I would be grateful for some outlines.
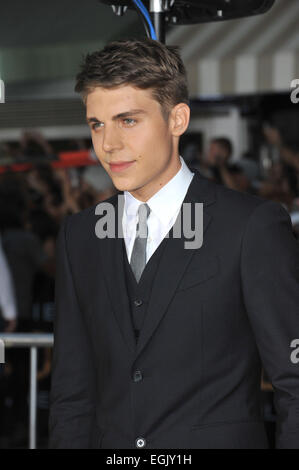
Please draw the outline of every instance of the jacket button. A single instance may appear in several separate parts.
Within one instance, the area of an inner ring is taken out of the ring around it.
[[[144,448],[146,445],[146,440],[144,438],[140,437],[136,439],[135,443],[137,448]]]
[[[134,373],[133,378],[134,382],[136,383],[142,380],[143,378],[142,374],[140,370],[136,370]]]
[[[134,305],[137,307],[141,306],[143,303],[143,301],[139,299],[135,300],[134,301]]]

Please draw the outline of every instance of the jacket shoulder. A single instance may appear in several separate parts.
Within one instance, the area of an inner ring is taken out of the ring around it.
[[[118,194],[113,196],[81,211],[74,214],[68,215],[63,219],[63,222],[66,226],[66,236],[70,235],[72,239],[79,237],[81,238],[90,237],[90,235],[95,233],[95,226],[97,219],[96,212],[96,208],[101,204],[105,203],[109,203],[115,206],[117,202]]]
[[[229,188],[223,185],[210,180],[202,175],[201,178],[206,187],[215,194],[218,207],[222,209],[222,210],[231,211],[234,213],[242,212],[244,214],[249,214],[259,206],[268,202],[270,202],[269,200],[259,196]],[[272,203],[278,206],[281,204],[276,203]]]

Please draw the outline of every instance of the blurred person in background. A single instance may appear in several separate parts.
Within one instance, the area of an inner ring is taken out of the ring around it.
[[[15,291],[13,281],[8,263],[2,246],[1,235],[0,236],[0,332],[8,333],[12,333],[16,329],[17,321],[17,311],[16,304]]]
[[[292,212],[294,205],[294,201],[296,197],[296,180],[293,173],[289,172],[287,168],[282,161],[278,161],[273,163],[271,167],[268,171],[265,180],[262,182],[258,191],[258,194],[262,197],[281,203],[286,209],[290,213]]]
[[[8,143],[0,142],[0,164],[3,165],[14,163],[14,159],[12,154],[10,144]]]
[[[5,254],[2,247],[1,236],[0,237],[0,332],[8,333],[12,333],[15,331],[17,323],[17,313],[15,293],[13,282],[9,266],[7,262]],[[7,385],[7,380],[11,373],[11,368],[6,356],[6,364],[0,364],[0,448],[7,446],[7,441],[3,436],[5,433],[5,427],[6,421],[5,417],[6,413],[5,406],[5,401]],[[5,442],[1,442],[4,438]]]
[[[24,160],[41,159],[47,158],[52,160],[56,158],[54,150],[52,146],[45,138],[40,131],[33,130],[31,131],[24,131],[21,137],[20,141],[19,150],[20,154]]]
[[[59,228],[58,224],[53,219],[50,215],[41,209],[36,209],[30,212],[27,225],[34,234],[37,235],[44,250],[48,257],[47,269],[38,270],[34,278],[33,287],[33,302],[32,325],[35,330],[37,328],[41,331],[49,333],[53,332],[53,307],[54,299],[55,277],[55,258],[56,240]]]
[[[298,146],[299,148],[299,136],[296,144],[292,146],[285,141],[280,131],[277,127],[272,127],[269,125],[265,125],[263,131],[268,143],[275,147],[277,147],[280,153],[281,158],[284,163],[289,166],[293,169],[297,176],[299,176],[299,151]]]
[[[0,142],[0,164],[4,165],[9,164],[13,164],[20,161],[24,161],[24,158],[21,152],[20,146],[19,142],[5,142],[7,143],[2,142],[1,144]]]
[[[78,176],[78,181],[74,182],[71,177],[69,169],[62,169],[56,170],[56,174],[61,183],[64,200],[64,210],[65,214],[76,213],[97,203],[113,195],[117,192],[111,179],[101,165],[92,165],[83,169],[80,176]]]
[[[219,164],[228,164],[232,157],[233,153],[233,145],[230,139],[225,137],[213,137],[210,141],[206,157],[206,163],[212,172]]]
[[[32,281],[35,273],[48,259],[37,237],[25,228],[28,215],[28,198],[22,180],[16,175],[4,175],[0,181],[0,227],[3,247],[11,270],[14,282],[17,301],[18,319],[18,329],[22,328],[27,332],[30,324],[32,300],[31,294],[32,286]]]
[[[263,127],[263,131],[266,141],[270,147],[278,152],[279,159],[272,162],[272,165],[269,169],[266,178],[260,186],[258,195],[273,200],[282,204],[289,213],[293,226],[293,231],[297,239],[299,239],[299,149],[299,140],[292,145],[284,140],[282,133],[277,127],[268,124]]]
[[[64,217],[68,212],[66,196],[63,192],[63,188],[60,179],[55,171],[49,163],[39,163],[34,165],[32,169],[26,173],[26,180],[31,197],[32,207],[42,207],[52,218],[59,225]]]
[[[81,187],[82,191],[82,195],[86,194],[90,194],[90,198],[91,206],[106,199],[114,195],[117,191],[110,177],[100,164],[96,166],[87,167],[84,171],[82,175],[82,183]],[[84,209],[90,206],[82,204],[79,209]]]
[[[247,179],[250,183],[249,191],[253,194],[257,194],[257,191],[260,185],[262,177],[260,166],[258,160],[258,156],[250,151],[246,151],[238,161],[237,166],[241,168]]]
[[[271,183],[274,192],[278,189],[282,193],[285,204],[290,212],[299,210],[299,150],[293,148],[285,142],[281,133],[278,128],[267,125],[263,129],[264,135],[269,145],[278,150],[280,159],[278,162],[274,162],[268,180],[263,188],[260,189],[263,191],[271,191]],[[298,142],[296,147],[299,147]]]
[[[0,228],[3,247],[11,272],[15,289],[18,318],[16,332],[32,332],[32,326],[33,284],[35,275],[39,269],[48,270],[52,262],[44,251],[38,237],[26,229],[28,213],[29,197],[26,191],[26,186],[21,175],[7,173],[0,178]],[[11,415],[9,420],[10,426],[8,432],[16,445],[26,439],[28,415],[28,387],[29,353],[26,348],[10,349],[7,354],[11,369],[9,384],[7,391],[12,402]]]
[[[252,192],[251,184],[249,179],[244,172],[241,166],[236,163],[230,163],[233,152],[233,145],[230,139],[223,137],[215,137],[210,141],[206,157],[202,162],[203,167],[209,178],[218,184],[222,184],[231,189],[244,192]]]

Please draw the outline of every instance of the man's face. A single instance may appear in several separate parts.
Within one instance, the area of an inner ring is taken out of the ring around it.
[[[112,89],[97,88],[88,94],[86,103],[87,117],[91,130],[93,146],[97,157],[111,178],[116,188],[121,191],[127,190],[136,197],[144,201],[150,198],[176,174],[180,167],[178,148],[179,136],[173,134],[171,126],[172,120],[166,123],[162,116],[160,104],[152,98],[150,90],[143,90],[126,85]]]

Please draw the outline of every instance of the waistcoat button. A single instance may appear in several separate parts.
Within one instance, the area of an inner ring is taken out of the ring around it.
[[[140,437],[136,439],[135,444],[136,442],[136,447],[138,448],[142,448],[146,446],[146,440],[144,438]]]
[[[134,372],[133,379],[135,383],[140,382],[143,378],[142,374],[140,370],[137,370]]]

